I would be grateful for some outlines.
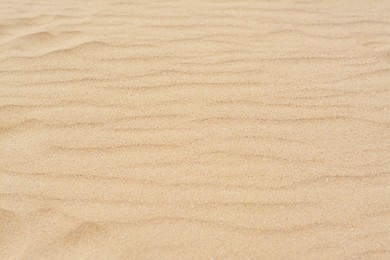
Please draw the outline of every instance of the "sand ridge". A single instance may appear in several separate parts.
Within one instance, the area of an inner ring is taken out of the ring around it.
[[[40,1],[0,1],[0,259],[262,259],[332,259],[336,258],[389,259],[390,205],[390,3],[386,1],[251,1],[178,1]]]

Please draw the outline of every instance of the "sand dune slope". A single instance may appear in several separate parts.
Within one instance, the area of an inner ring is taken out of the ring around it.
[[[383,259],[390,259],[390,1],[251,1],[164,1],[46,1],[0,1],[0,259]]]

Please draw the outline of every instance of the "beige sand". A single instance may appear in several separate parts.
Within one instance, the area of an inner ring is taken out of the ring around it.
[[[0,259],[346,259],[390,259],[390,1],[118,1],[8,1],[0,1]]]

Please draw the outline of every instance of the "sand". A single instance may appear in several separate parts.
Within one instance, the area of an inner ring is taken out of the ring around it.
[[[0,1],[0,259],[390,259],[390,1],[221,1],[211,0],[189,1],[46,1]]]

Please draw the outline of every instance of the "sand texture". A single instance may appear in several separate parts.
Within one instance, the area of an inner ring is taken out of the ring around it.
[[[219,1],[215,0],[179,1],[162,0],[156,1],[84,1],[2,0],[0,4],[0,259],[390,259],[390,1],[346,0]]]

